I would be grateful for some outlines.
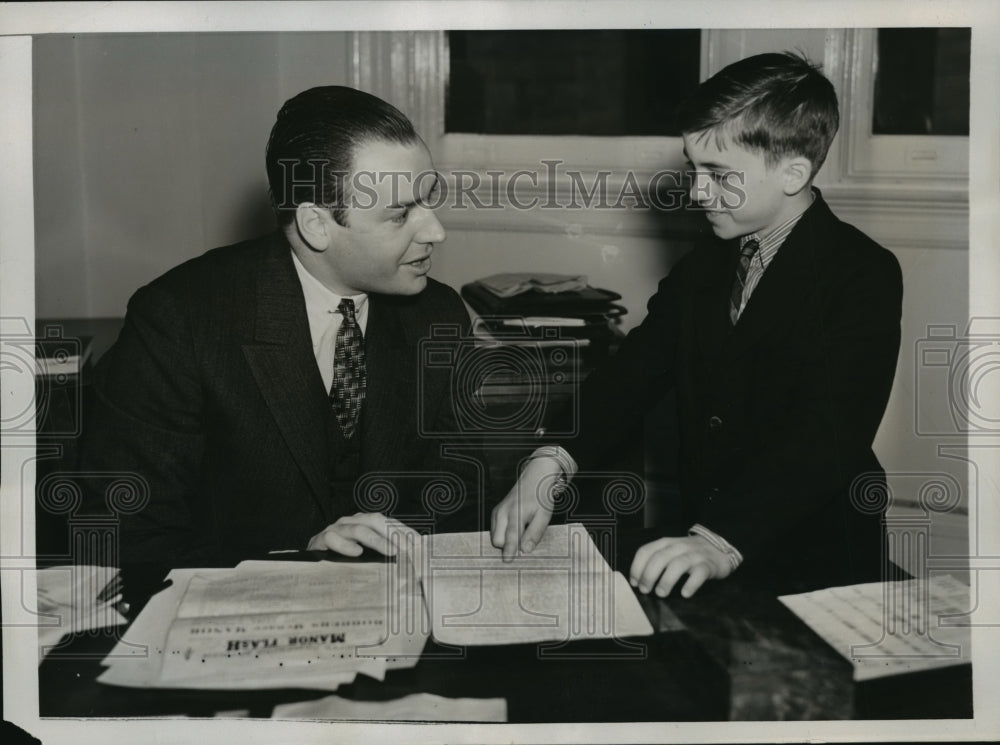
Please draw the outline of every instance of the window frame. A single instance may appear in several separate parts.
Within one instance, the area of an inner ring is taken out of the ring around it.
[[[969,171],[969,136],[943,135],[877,135],[872,133],[875,76],[877,68],[877,29],[852,29],[843,39],[845,69],[842,74],[841,107],[847,114],[844,129],[848,142],[843,174],[844,178],[858,181],[873,180],[925,181],[929,179],[943,186],[967,183]]]
[[[837,212],[888,245],[968,248],[968,199],[969,137],[953,136],[872,135],[871,125],[876,29],[824,29],[823,69],[838,91],[842,115],[841,127],[816,182]],[[559,159],[563,171],[575,170],[590,184],[603,171],[610,171],[608,191],[619,189],[630,171],[641,185],[660,169],[685,169],[680,137],[585,137],[476,135],[444,132],[445,93],[448,77],[448,52],[446,30],[393,32],[355,32],[353,44],[353,84],[390,100],[410,116],[451,188],[456,188],[455,171],[472,172],[481,175],[481,186],[473,192],[481,201],[494,200],[496,183],[485,176],[490,169],[513,173],[524,169],[538,171],[537,186],[522,180],[517,193],[527,199],[567,201],[571,196],[569,179],[563,175],[550,184],[542,160]],[[697,232],[689,216],[665,221],[651,209],[609,210],[580,209],[558,219],[521,210],[480,210],[450,209],[448,222],[458,228],[557,232],[587,230],[605,234],[690,237]],[[757,30],[703,29],[700,67],[702,80],[735,60],[758,51]]]

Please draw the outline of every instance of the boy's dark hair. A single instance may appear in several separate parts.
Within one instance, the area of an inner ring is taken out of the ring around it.
[[[759,54],[731,64],[701,84],[693,95],[678,108],[678,124],[683,133],[713,132],[717,136],[727,136],[749,150],[764,154],[766,164],[773,169],[783,157],[796,155],[808,158],[812,165],[811,176],[815,176],[822,164],[839,126],[839,112],[836,94],[830,81],[804,56],[787,52]]]
[[[266,166],[271,201],[282,227],[294,220],[296,206],[305,201],[330,208],[335,221],[344,226],[354,156],[358,147],[373,141],[391,142],[406,145],[420,141],[407,117],[390,104],[370,94],[343,86],[323,86],[306,90],[285,102],[271,131],[266,150]]]

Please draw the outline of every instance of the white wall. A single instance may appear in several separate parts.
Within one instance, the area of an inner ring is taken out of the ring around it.
[[[122,316],[130,293],[169,268],[212,247],[249,237],[273,226],[264,171],[264,147],[277,110],[294,93],[314,85],[348,83],[348,34],[327,34],[193,34],[46,36],[35,39],[34,56],[35,93],[36,313],[39,317],[85,317]]]

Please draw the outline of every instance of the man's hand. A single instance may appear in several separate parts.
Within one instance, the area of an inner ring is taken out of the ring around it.
[[[689,598],[709,579],[723,579],[733,572],[733,567],[727,555],[701,536],[694,535],[685,537],[672,537],[662,538],[642,546],[637,551],[630,570],[630,584],[644,594],[654,591],[660,597],[667,596],[681,577],[686,573],[688,577],[681,590],[682,597]]]
[[[416,540],[419,544],[419,535],[412,528],[397,520],[387,517],[380,513],[356,513],[355,515],[342,517],[312,538],[307,546],[307,550],[329,550],[349,556],[359,556],[365,547],[378,551],[384,555],[395,556],[400,543]]]
[[[551,518],[553,503],[553,489],[564,473],[555,459],[548,457],[536,457],[527,462],[516,484],[492,513],[491,541],[494,546],[502,549],[503,561],[511,561],[520,549],[526,553],[531,552],[544,533]]]

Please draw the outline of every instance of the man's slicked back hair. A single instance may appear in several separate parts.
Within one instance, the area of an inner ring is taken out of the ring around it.
[[[683,134],[710,133],[721,139],[726,138],[754,152],[763,154],[767,165],[773,168],[785,156],[803,156],[811,160],[813,177],[823,163],[839,125],[839,109],[834,87],[818,68],[802,55],[787,52],[756,55],[731,64],[701,84],[693,95],[678,108],[678,124]]]
[[[336,221],[344,225],[355,153],[360,146],[372,142],[386,142],[407,145],[420,141],[409,119],[392,105],[370,94],[345,86],[323,86],[306,90],[285,102],[271,131],[266,150],[266,166],[271,201],[281,226],[288,225],[294,218],[296,205],[306,201],[330,208]]]

